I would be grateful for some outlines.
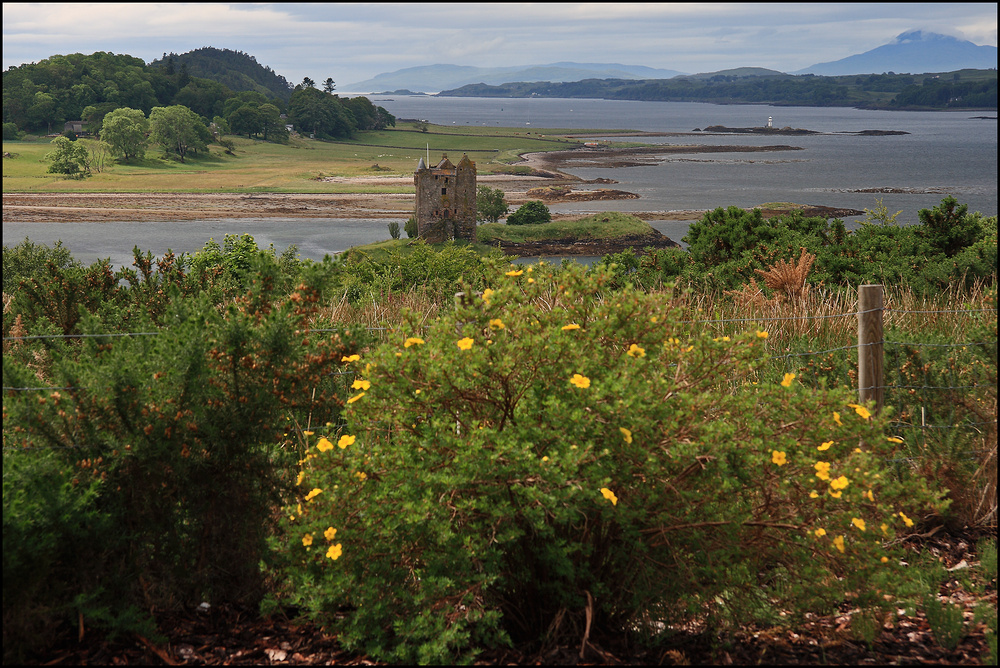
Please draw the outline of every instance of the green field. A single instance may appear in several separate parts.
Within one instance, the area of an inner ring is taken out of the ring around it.
[[[147,151],[146,159],[129,164],[114,164],[101,173],[82,179],[70,179],[47,173],[46,155],[51,149],[48,139],[26,142],[3,142],[3,152],[14,157],[3,159],[3,192],[253,192],[258,191],[308,193],[376,192],[410,192],[413,186],[379,186],[321,182],[316,179],[325,176],[410,176],[418,159],[429,155],[435,163],[444,152],[455,158],[466,152],[476,163],[480,174],[516,172],[519,168],[509,166],[525,153],[575,148],[581,143],[564,136],[588,131],[561,129],[540,129],[529,132],[508,128],[452,127],[428,125],[426,133],[409,123],[400,123],[397,128],[378,132],[359,133],[352,141],[338,142],[293,138],[286,145],[231,136],[236,146],[235,155],[227,155],[221,146],[212,145],[207,152],[187,159],[184,163],[166,157],[157,146]]]

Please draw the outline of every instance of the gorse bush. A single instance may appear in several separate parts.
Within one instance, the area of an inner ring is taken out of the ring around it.
[[[319,299],[322,270],[307,271],[290,295],[274,294],[281,277],[278,266],[258,258],[251,263],[247,292],[221,309],[205,294],[184,299],[175,285],[166,290],[168,304],[155,335],[108,337],[99,318],[81,313],[80,331],[90,336],[79,342],[49,341],[49,387],[40,386],[33,370],[4,354],[4,386],[27,389],[7,394],[4,400],[5,491],[4,498],[5,537],[24,537],[39,529],[40,538],[17,543],[13,562],[5,558],[4,617],[40,617],[53,626],[61,614],[75,611],[104,622],[135,607],[163,609],[202,601],[255,603],[264,591],[260,563],[267,558],[265,542],[284,481],[282,473],[298,459],[294,440],[276,446],[289,426],[338,419],[342,390],[335,375],[343,356],[356,348],[349,333],[310,332]],[[44,644],[44,636],[10,638],[12,648]],[[42,515],[27,511],[33,499],[54,498]],[[33,492],[8,488],[8,482],[30,481]],[[20,460],[9,469],[8,449]],[[18,576],[30,563],[32,578]],[[45,494],[33,489],[42,484],[51,486]],[[22,630],[28,632],[45,626],[40,622]],[[154,331],[148,319],[144,331]]]
[[[767,333],[754,327],[735,337],[714,337],[696,324],[688,324],[668,295],[606,290],[613,277],[606,271],[542,266],[496,273],[480,293],[469,284],[457,309],[426,325],[415,315],[386,343],[350,363],[355,375],[342,429],[318,435],[301,464],[297,499],[285,511],[290,600],[305,605],[338,629],[344,642],[387,661],[468,661],[478,648],[516,641],[535,643],[614,632],[654,637],[668,625],[702,620],[715,630],[753,621],[778,622],[778,610],[829,612],[849,595],[862,609],[880,609],[902,573],[886,541],[943,505],[919,478],[895,479],[885,467],[902,443],[846,391],[802,388],[791,373],[756,384],[751,380]]]

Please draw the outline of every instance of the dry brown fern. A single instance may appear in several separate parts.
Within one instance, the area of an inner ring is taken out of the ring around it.
[[[782,294],[790,300],[798,301],[805,297],[808,292],[808,287],[806,283],[806,279],[816,258],[815,254],[808,253],[805,248],[801,248],[799,259],[795,262],[780,260],[766,270],[754,270],[764,277],[765,286]]]

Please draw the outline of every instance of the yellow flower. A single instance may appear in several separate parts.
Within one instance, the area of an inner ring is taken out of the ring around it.
[[[547,456],[543,456],[541,459],[542,462],[547,462],[549,461],[549,457]]]
[[[333,445],[326,437],[322,437],[317,444],[317,448],[320,452],[324,452],[332,449]]]
[[[837,425],[842,426],[843,426],[843,424],[841,420],[840,415],[838,412],[834,411],[833,414],[833,419]]]
[[[522,275],[524,273],[523,270],[513,270],[506,272],[506,276],[514,277]]]
[[[829,475],[830,463],[821,461],[815,464],[816,473],[815,476],[821,480],[829,480],[830,476]]]
[[[334,527],[329,527],[324,533],[325,538],[329,541],[331,541],[334,539],[338,529],[332,528]]]
[[[901,511],[900,510],[899,515],[903,520],[905,525],[905,526],[910,527],[914,526],[914,522]]]
[[[338,442],[338,447],[344,449],[351,445],[355,443],[356,437],[353,435],[342,435]]]
[[[505,325],[503,324],[502,320],[498,319],[491,319],[489,322],[489,327],[497,329],[505,329]]]
[[[297,476],[296,483],[297,486],[301,484],[304,479],[305,475],[305,471],[300,471]]]
[[[887,440],[888,441],[893,443],[900,444],[904,442],[903,440],[897,437],[888,437]]]
[[[601,488],[600,492],[604,498],[610,501],[613,505],[617,505],[618,498],[610,489],[606,488]]]
[[[632,432],[628,429],[623,427],[619,427],[620,432],[621,432],[626,443],[631,444],[633,441],[632,436]]]
[[[880,528],[884,535],[888,535],[888,524],[884,523],[880,525]]]
[[[781,466],[787,463],[786,453],[781,451],[773,450],[771,459],[774,464]]]
[[[350,398],[347,401],[348,404],[351,404],[357,401],[362,398],[365,394],[365,392],[362,392]]]
[[[469,337],[464,337],[466,338],[461,339],[457,342],[457,346],[462,350],[468,350],[472,347],[474,343],[473,339]]]
[[[367,391],[370,387],[370,382],[367,380],[363,380],[359,379],[354,381],[352,385],[352,389],[359,389]]]
[[[586,377],[579,374],[574,374],[572,378],[570,379],[570,383],[581,389],[589,388],[590,384],[590,379]]]
[[[864,496],[870,501],[874,503],[874,499],[873,494],[871,489],[870,488]]]
[[[822,451],[824,451],[830,448],[834,443],[835,442],[831,440],[831,441],[824,442],[819,446],[817,446],[817,450]]]
[[[313,542],[313,538],[312,534],[307,534],[303,536],[302,541],[303,546],[308,547],[309,545],[310,547]]]
[[[843,536],[837,536],[833,541],[836,548],[842,553],[845,551],[844,540]]]
[[[831,489],[830,488],[829,493],[832,497],[837,499],[841,498],[843,492],[841,491],[835,491]]]
[[[852,518],[852,524],[856,527],[863,532],[866,531],[866,522],[862,519],[856,518]]]
[[[785,373],[783,379],[780,384],[784,387],[790,387],[792,383],[796,376],[794,373]]]
[[[326,556],[332,560],[337,560],[342,554],[342,549],[341,544],[332,545],[327,551]]]
[[[831,488],[837,490],[841,490],[845,489],[849,485],[849,480],[843,475],[838,478],[831,481],[830,484]]]
[[[863,419],[868,419],[872,416],[869,410],[863,406],[856,404],[848,404],[850,408],[854,408],[855,412]]]
[[[814,533],[817,538],[825,536],[827,532],[822,528],[817,528]]]
[[[880,558],[881,563],[886,563],[888,562],[888,558],[884,556]]]
[[[314,432],[312,431],[303,430],[303,432],[302,432],[304,436],[310,436],[314,434]]]
[[[645,350],[641,347],[633,343],[627,352],[628,355],[632,357],[636,357],[640,358],[645,356]]]
[[[361,471],[359,471],[355,473],[355,475],[359,480],[359,481],[364,482],[367,478],[367,474]]]
[[[315,497],[322,493],[323,489],[315,488],[306,495],[305,500],[309,501]],[[301,515],[301,509],[300,512]]]
[[[347,363],[357,361],[360,359],[360,356],[356,354],[352,354],[354,355],[346,356],[342,357],[342,361],[343,363]]]
[[[811,491],[809,495],[810,498],[814,499],[818,498],[819,494],[815,491]]]
[[[494,292],[491,288],[486,288],[483,293],[482,297],[483,301],[489,305],[490,300]]]
[[[764,339],[768,338],[768,334],[769,335],[767,331],[757,331],[755,335],[759,338]]]
[[[580,325],[575,323],[571,323],[571,324],[566,325],[561,328],[562,331],[568,331],[580,329]]]
[[[414,345],[421,345],[425,343],[423,339],[416,337],[410,337],[405,340],[404,344],[404,348],[408,348]]]
[[[535,279],[531,278],[528,278],[527,282],[530,284],[535,283]]]

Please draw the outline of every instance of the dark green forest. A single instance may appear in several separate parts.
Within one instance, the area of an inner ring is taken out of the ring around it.
[[[594,98],[653,101],[682,101],[733,104],[745,103],[806,106],[849,106],[863,108],[905,110],[932,109],[997,109],[997,70],[960,70],[954,72],[918,75],[891,73],[842,76],[789,75],[777,73],[743,76],[720,73],[712,77],[697,76],[655,80],[592,79],[574,82],[518,82],[499,85],[472,84],[440,93],[448,96]]]
[[[332,78],[320,91],[310,78],[294,86],[246,53],[207,47],[184,54],[164,54],[164,58],[147,65],[143,60],[129,55],[108,53],[56,55],[41,61],[10,68],[3,73],[3,116],[4,140],[15,139],[26,133],[41,134],[63,133],[65,122],[82,120],[84,132],[99,133],[106,115],[117,108],[139,109],[147,117],[154,107],[182,105],[197,113],[206,125],[215,123],[223,134],[233,133],[281,141],[286,122],[320,138],[345,138],[360,130],[383,129],[396,123],[393,116],[364,98],[343,99],[332,93]]]

